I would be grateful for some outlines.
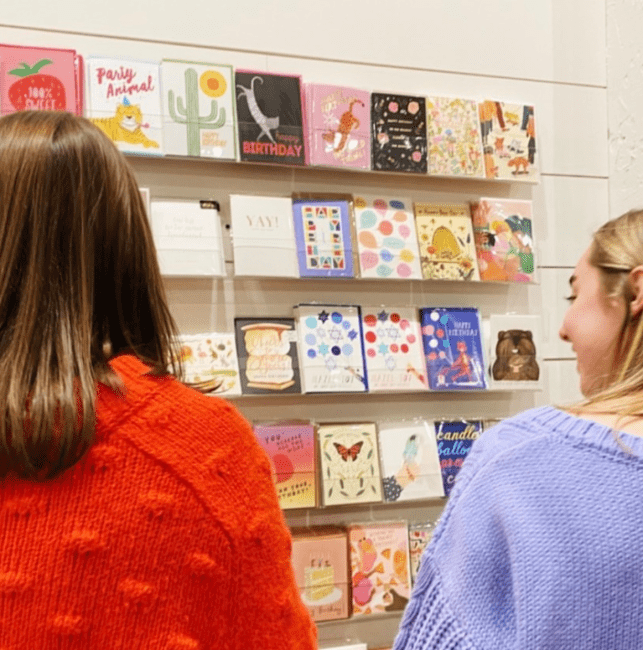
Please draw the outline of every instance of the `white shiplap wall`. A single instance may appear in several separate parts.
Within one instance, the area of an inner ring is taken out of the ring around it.
[[[498,393],[460,395],[308,396],[242,398],[236,403],[250,420],[296,417],[322,419],[380,419],[412,415],[504,417],[535,404],[571,401],[578,397],[575,367],[569,348],[557,339],[569,275],[593,230],[609,212],[609,197],[605,44],[605,0],[491,0],[483,4],[474,0],[412,2],[404,5],[404,15],[390,3],[336,0],[317,3],[288,0],[217,3],[156,1],[137,5],[118,0],[95,6],[79,0],[33,0],[29,6],[5,2],[0,15],[0,42],[75,48],[84,55],[101,54],[150,59],[166,57],[229,63],[237,67],[302,74],[305,81],[326,81],[369,89],[511,100],[535,104],[543,181],[538,186],[480,181],[447,181],[415,176],[264,167],[201,161],[131,159],[141,185],[151,187],[152,198],[215,198],[221,202],[223,220],[228,219],[230,193],[288,195],[293,191],[386,192],[422,200],[464,201],[484,195],[533,198],[540,267],[540,285],[528,287],[409,282],[358,281],[202,280],[167,280],[171,308],[183,332],[230,328],[235,315],[289,315],[293,304],[310,300],[392,305],[469,304],[480,307],[484,316],[511,311],[544,315],[545,390],[541,393]],[[440,504],[433,503],[412,507],[395,505],[337,509],[288,515],[290,524],[358,521],[401,517],[413,520],[438,516]],[[375,647],[391,642],[400,616],[320,625],[321,641],[355,636]]]

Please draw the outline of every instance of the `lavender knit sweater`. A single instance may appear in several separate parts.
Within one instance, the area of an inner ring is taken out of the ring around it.
[[[643,438],[619,433],[620,440],[632,453],[623,450],[610,428],[578,418],[549,407],[530,410],[491,428],[475,443],[459,475],[434,538],[424,554],[417,582],[401,624],[394,650],[643,650]]]

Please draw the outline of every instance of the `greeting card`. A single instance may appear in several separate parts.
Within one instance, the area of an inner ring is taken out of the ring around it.
[[[383,391],[405,391],[428,390],[428,386],[418,317],[416,308],[371,308],[361,307],[363,341],[370,392]]]
[[[236,96],[240,157],[242,161],[277,163],[289,165],[306,165],[301,80],[299,76],[283,75],[236,70],[235,76]]]
[[[408,530],[406,522],[376,523],[355,524],[348,528],[352,581],[353,616],[369,615],[404,609],[410,597],[410,580]]]
[[[423,342],[430,388],[434,390],[454,390],[483,389],[487,388],[480,317],[477,308],[440,308],[428,307],[420,309],[420,317]]]
[[[301,393],[301,389],[298,353],[297,352],[295,323],[292,318],[235,318],[235,328],[243,394]]]
[[[163,154],[163,125],[160,86],[160,68],[158,63],[152,62],[103,57],[90,57],[87,62],[88,108],[87,117],[112,140],[121,151],[129,153]]]
[[[426,421],[415,422],[390,422],[380,423],[378,433],[384,500],[389,502],[444,497],[435,433]]]
[[[309,164],[316,165],[370,169],[370,93],[362,90],[332,85],[307,83],[305,88],[311,158]]]
[[[534,108],[530,105],[514,104],[487,99],[479,104],[479,110],[486,176],[488,178],[497,178],[518,181],[536,182],[539,178],[539,163],[537,151],[534,112]]]
[[[164,116],[163,129],[166,154],[197,156],[233,160],[237,159],[236,142],[236,124],[235,97],[232,66],[227,65],[163,59],[161,63],[161,72],[163,87],[162,103]]]
[[[420,250],[422,270],[425,279],[433,279],[471,281],[478,281],[480,278],[478,270],[473,228],[468,206],[464,204],[415,203],[415,218]]]
[[[260,444],[270,459],[276,489],[280,506],[283,510],[290,509],[316,507],[315,454],[315,428],[310,422],[283,422],[273,424],[254,424],[254,431]]]
[[[411,200],[407,199],[360,195],[354,198],[355,220],[361,277],[366,278],[422,279],[418,243]]]
[[[294,308],[297,320],[302,373],[303,393],[321,392],[366,392],[368,385],[362,343],[362,334],[359,306],[327,305],[300,305]]]
[[[491,387],[497,389],[537,389],[542,387],[542,359],[540,348],[542,340],[541,335],[541,317],[534,315],[490,315],[490,348],[489,352],[491,383]]]
[[[335,526],[322,527],[293,530],[292,555],[292,563],[296,582],[300,590],[301,599],[308,609],[313,619],[317,621],[347,618],[349,614],[349,591],[348,546],[346,530]]]
[[[471,205],[472,218],[480,278],[485,281],[532,282],[535,274],[534,245],[532,226],[532,202],[528,200],[482,198]]]
[[[354,277],[353,254],[350,231],[351,225],[350,214],[352,205],[346,200],[314,199],[294,198],[292,204],[295,236],[300,277]]]
[[[483,423],[479,420],[444,420],[435,422],[436,435],[445,495],[449,496],[459,471],[474,442],[478,439],[483,430]]]
[[[477,104],[474,100],[432,96],[427,98],[427,124],[429,155],[429,174],[452,176],[484,177],[485,173],[481,143],[480,125]]]
[[[372,93],[371,98],[372,170],[427,173],[426,103],[424,97],[420,97],[383,93]]]
[[[323,424],[318,426],[322,499],[325,506],[376,502],[382,501],[379,458],[375,423]]]
[[[435,524],[432,522],[419,523],[409,524],[410,565],[412,582],[414,584],[416,580],[421,563],[421,558],[433,535]]]
[[[168,276],[225,276],[225,269],[221,224],[219,214],[219,204],[215,201],[151,201],[151,224],[159,262],[161,273]]]

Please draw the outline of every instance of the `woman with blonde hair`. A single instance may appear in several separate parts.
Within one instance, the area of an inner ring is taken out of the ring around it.
[[[559,334],[571,344],[577,358],[583,402],[566,408],[541,407],[508,419],[486,432],[473,447],[460,472],[441,521],[426,552],[394,646],[395,650],[568,650],[643,649],[643,229],[643,211],[632,211],[600,227],[570,278],[571,301]]]
[[[204,396],[180,383],[174,347],[176,328],[167,306],[148,222],[134,175],[114,145],[89,121],[63,112],[17,112],[0,119],[0,393],[4,410],[0,430],[0,648],[70,648],[98,650],[245,648],[308,650],[315,648],[315,629],[299,597],[290,563],[290,540],[270,477],[270,467],[247,422],[225,401]]]

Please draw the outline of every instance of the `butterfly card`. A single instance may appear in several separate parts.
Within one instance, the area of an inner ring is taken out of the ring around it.
[[[375,423],[353,423],[351,424],[323,424],[318,427],[322,492],[324,506],[379,502],[382,500],[379,458]]]
[[[474,442],[479,438],[483,430],[483,423],[479,420],[441,420],[434,423],[435,429],[445,494],[449,496],[459,471]]]

